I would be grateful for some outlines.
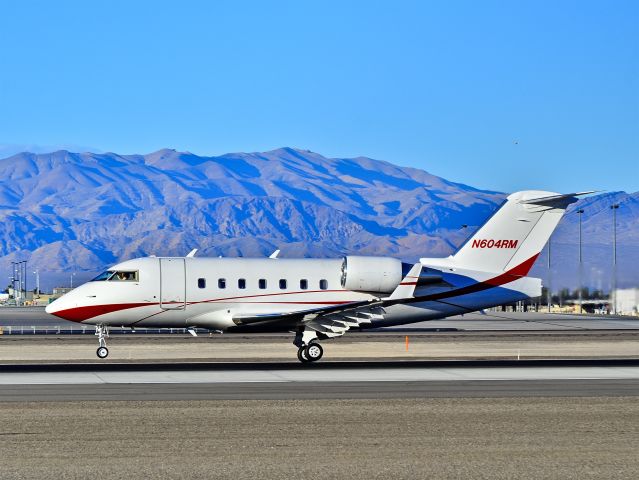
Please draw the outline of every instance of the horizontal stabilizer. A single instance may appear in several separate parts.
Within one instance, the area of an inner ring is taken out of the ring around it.
[[[551,206],[560,208],[565,203],[569,204],[575,202],[575,197],[590,194],[595,193],[595,191],[588,191],[584,192],[580,192],[567,194],[560,194],[530,199],[531,200],[524,200],[519,203],[524,204],[531,204],[538,205]]]

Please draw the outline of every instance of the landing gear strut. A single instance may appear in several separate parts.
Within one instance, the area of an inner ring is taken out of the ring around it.
[[[99,346],[96,352],[96,354],[99,358],[103,359],[107,357],[109,352],[107,347],[105,339],[109,336],[108,332],[108,328],[106,326],[99,324],[101,325],[96,325],[95,335],[98,336]]]
[[[311,330],[304,329],[297,332],[293,343],[298,347],[297,358],[303,363],[314,362],[320,360],[323,355],[323,349],[319,343],[317,333]]]

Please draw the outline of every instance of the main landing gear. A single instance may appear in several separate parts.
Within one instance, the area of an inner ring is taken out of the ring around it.
[[[101,325],[96,325],[95,335],[98,336],[99,346],[95,354],[101,359],[105,359],[108,355],[108,349],[106,345],[106,341],[105,339],[109,336],[108,332],[108,328],[106,326],[99,324]]]
[[[320,360],[323,355],[323,349],[318,340],[316,332],[305,329],[297,332],[293,343],[298,347],[297,358],[303,363],[314,362]]]

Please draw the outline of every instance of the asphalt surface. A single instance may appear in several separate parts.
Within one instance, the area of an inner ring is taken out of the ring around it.
[[[209,400],[306,400],[329,399],[389,399],[440,398],[514,398],[537,397],[639,397],[639,379],[564,379],[560,380],[501,380],[409,382],[405,381],[385,382],[301,382],[280,384],[255,382],[239,383],[191,383],[169,384],[140,383],[132,384],[120,383],[98,384],[49,384],[3,385],[0,394],[0,402],[61,402],[84,401],[174,401]]]
[[[76,365],[14,365],[0,366],[0,402],[99,400],[123,400],[280,399],[401,398],[573,396],[639,396],[639,361],[598,361],[562,362],[524,361],[519,365],[513,362],[378,362],[370,365],[366,362],[336,362],[312,365],[293,365],[272,363],[182,364],[165,364],[140,366],[128,364]]]
[[[289,337],[281,334],[245,334],[191,338],[178,335],[153,336],[126,333],[111,339],[109,360],[95,363],[95,342],[90,325],[82,335],[2,335],[0,343],[0,479],[98,478],[103,479],[254,479],[308,478],[371,479],[452,479],[639,478],[636,446],[639,442],[639,366],[639,318],[501,313],[487,316],[475,315],[349,334],[325,345],[325,359],[315,365],[296,365]],[[12,324],[26,328],[79,328],[41,312],[0,310],[0,328]],[[524,357],[567,357],[563,360],[528,360]],[[410,351],[404,348],[405,335],[410,335]],[[441,356],[457,358],[451,363]]]
[[[592,360],[512,361],[444,361],[328,362],[306,365],[275,362],[133,364],[129,363],[0,365],[0,479],[108,479],[279,479],[283,478],[396,479],[530,479],[639,478],[636,444],[639,440],[639,362],[635,360]]]
[[[325,355],[319,364],[340,360],[357,361],[494,359],[498,360],[563,359],[639,358],[639,331],[580,331],[506,332],[419,332],[410,334],[387,332],[347,334],[342,337],[322,342]],[[80,335],[0,335],[0,364],[13,363],[101,363],[234,362],[266,362],[297,363],[297,348],[292,346],[292,334],[210,335],[143,335],[133,334],[112,336],[108,339],[109,355],[107,359],[98,359],[96,355],[97,339],[93,334]]]
[[[157,362],[138,362],[130,361],[110,362],[36,363],[25,362],[15,363],[0,363],[0,374],[16,372],[21,373],[44,373],[48,372],[59,373],[82,372],[163,372],[206,371],[210,372],[271,371],[307,372],[312,375],[323,370],[372,370],[381,371],[391,369],[406,371],[413,369],[427,370],[448,369],[470,369],[498,367],[503,368],[515,368],[522,372],[534,368],[569,367],[639,367],[639,358],[600,359],[581,358],[577,359],[518,359],[468,360],[463,359],[449,360],[375,360],[322,361],[314,363],[301,364],[297,361],[280,362],[263,360],[238,362],[228,361],[175,362],[171,361]]]

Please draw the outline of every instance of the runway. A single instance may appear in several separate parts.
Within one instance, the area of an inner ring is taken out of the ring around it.
[[[14,366],[0,370],[0,401],[138,400],[269,399],[404,398],[558,396],[639,396],[639,366],[636,362],[586,362],[581,366],[569,363],[546,366],[541,362],[525,363],[521,366],[499,366],[497,361],[486,367],[479,362],[466,362],[466,366],[456,366],[454,362],[439,362],[431,366],[412,365],[408,362],[387,362],[387,366],[366,368],[365,361],[354,367],[345,362],[328,363],[311,366],[236,364],[217,365],[211,364],[190,368],[188,364],[168,369],[166,365],[148,365],[144,368],[124,364],[86,365],[68,369],[61,365],[54,369],[49,366]]]
[[[447,362],[441,361],[328,362],[306,365],[279,362],[161,363],[8,364],[0,365],[0,451],[2,478],[193,478],[275,479],[284,478],[470,478],[637,478],[636,443],[639,433],[639,363],[635,360],[522,361]]]
[[[380,362],[406,360],[417,361],[474,360],[574,359],[639,358],[639,331],[501,332],[480,332],[356,333],[323,342],[324,358],[315,366],[319,368],[327,362],[344,361]],[[108,342],[110,356],[102,361],[96,357],[97,340],[93,334],[83,335],[0,335],[0,364],[53,364],[90,363],[103,364],[122,363],[153,364],[195,362],[282,363],[297,364],[296,349],[292,344],[292,334],[248,335],[202,335],[195,337],[188,335],[144,335],[132,334],[112,336]]]
[[[0,395],[0,402],[35,402],[108,401],[175,401],[212,400],[285,400],[382,399],[455,398],[508,398],[543,397],[639,397],[639,379],[598,380],[588,379],[572,380],[463,381],[397,382],[310,382],[290,384],[256,383],[236,383],[124,384],[120,383],[98,384],[59,384],[39,385],[35,384],[3,385]]]

